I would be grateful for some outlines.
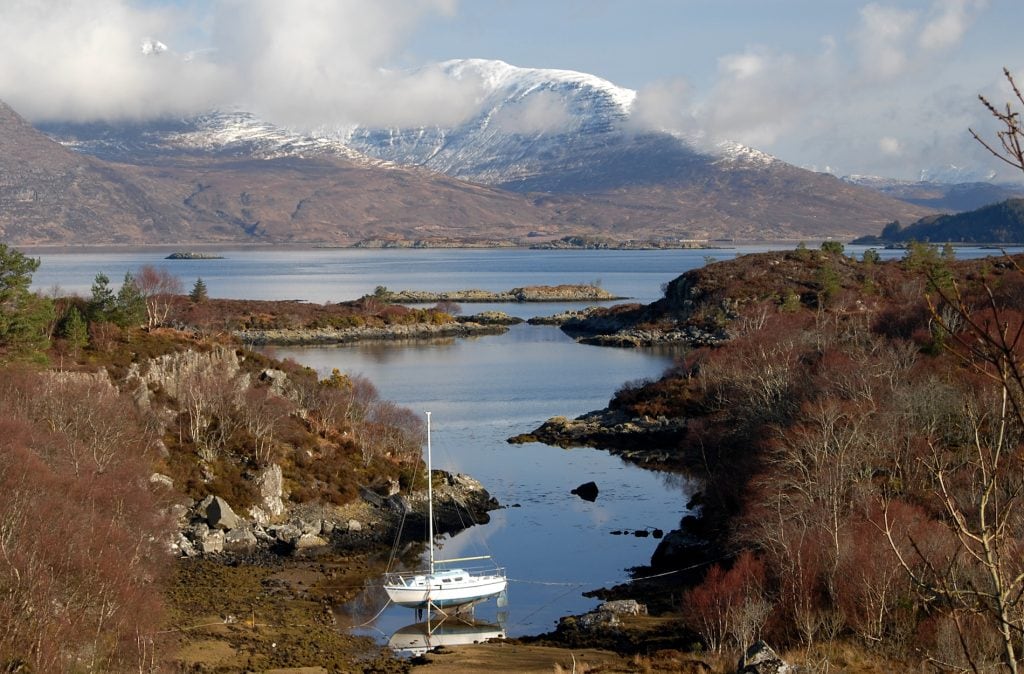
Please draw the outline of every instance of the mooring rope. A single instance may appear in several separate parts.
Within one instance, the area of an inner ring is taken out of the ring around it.
[[[388,600],[380,610],[380,611],[371,618],[365,622],[361,624],[352,626],[354,628],[360,628],[365,627],[376,620],[392,603],[390,597]]]

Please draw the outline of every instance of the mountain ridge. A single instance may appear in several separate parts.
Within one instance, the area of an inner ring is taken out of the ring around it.
[[[397,129],[338,129],[296,133],[239,110],[139,123],[46,124],[40,129],[80,155],[96,175],[102,174],[143,205],[127,209],[106,236],[96,222],[111,220],[98,212],[76,221],[51,203],[49,214],[35,220],[64,222],[47,234],[21,229],[17,240],[103,243],[146,239],[170,240],[351,245],[364,240],[474,242],[496,240],[515,244],[570,235],[599,235],[621,240],[738,239],[754,241],[848,238],[876,231],[891,219],[913,220],[931,212],[787,163],[743,145],[725,143],[706,151],[673,134],[642,129],[630,116],[636,93],[586,73],[517,68],[498,61],[448,61],[443,67],[483,85],[480,112],[459,126]],[[39,133],[33,127],[11,125],[0,128],[0,135]],[[135,222],[160,222],[155,234],[144,235]],[[21,173],[27,186],[32,173]]]

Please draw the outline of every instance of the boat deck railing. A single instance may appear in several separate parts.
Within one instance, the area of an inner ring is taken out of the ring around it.
[[[448,576],[456,574],[464,574],[463,579],[471,579],[475,581],[501,579],[505,578],[505,569],[501,567],[489,566],[477,566],[471,567],[461,566],[456,569],[441,569],[435,568],[434,576]],[[385,575],[385,582],[390,585],[412,586],[417,580],[424,581],[430,575],[429,571],[422,569],[421,570],[390,572]]]

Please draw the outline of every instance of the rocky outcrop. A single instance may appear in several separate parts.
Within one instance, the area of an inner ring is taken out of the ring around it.
[[[233,380],[241,391],[249,385],[248,375],[242,372],[238,355],[233,348],[218,346],[208,351],[188,350],[159,356],[140,363],[131,364],[125,377],[124,389],[133,393],[138,403],[144,407],[149,407],[149,391],[159,389],[172,398],[179,399],[186,390],[201,380],[215,379],[227,382]]]
[[[546,640],[551,639],[564,647],[579,648],[601,648],[611,650],[627,650],[635,647],[634,635],[630,634],[631,627],[628,622],[647,615],[647,606],[629,598],[605,602],[590,612],[580,615],[567,616],[560,619],[554,632],[539,638]]]
[[[478,323],[482,325],[499,325],[504,326],[515,325],[525,322],[520,318],[511,316],[504,312],[498,311],[485,311],[466,317],[458,317],[456,320],[464,322]]]
[[[361,492],[362,500],[343,506],[304,504],[287,507],[282,498],[279,466],[269,466],[258,476],[264,487],[262,505],[250,508],[250,518],[239,517],[222,497],[211,495],[181,508],[179,514],[179,531],[172,537],[171,550],[182,557],[263,552],[287,555],[314,553],[337,545],[352,549],[392,544],[400,526],[405,540],[425,541],[427,504],[425,490],[409,494],[391,493],[393,486],[390,482],[380,485],[386,496],[365,488]],[[436,533],[455,533],[473,525],[489,522],[488,512],[500,506],[479,482],[469,476],[434,471],[435,495],[434,509]],[[269,512],[277,513],[271,522]]]
[[[797,674],[798,669],[788,664],[769,646],[763,641],[759,640],[750,646],[741,657],[737,665],[736,674]]]
[[[435,470],[433,474],[435,532],[453,534],[475,524],[487,524],[490,520],[489,512],[501,506],[478,481],[467,475]],[[427,529],[427,491],[418,491],[410,495],[395,495],[383,500],[383,508],[399,516],[404,514],[405,520],[403,532],[404,537],[411,540],[424,540]]]
[[[237,330],[233,334],[245,343],[258,346],[267,345],[298,345],[339,344],[363,341],[385,341],[410,340],[502,334],[508,329],[501,325],[457,321],[443,324],[420,323],[408,325],[391,325],[378,327],[368,326],[344,328]]]
[[[509,438],[508,443],[515,444],[538,442],[563,447],[587,446],[605,449],[624,458],[642,463],[670,461],[672,455],[671,448],[675,447],[680,436],[686,432],[687,419],[661,417],[632,418],[618,410],[605,409],[588,413],[571,420],[561,416],[550,418],[535,430]]]
[[[647,607],[633,599],[624,599],[605,602],[592,611],[575,618],[577,630],[586,631],[605,631],[619,627],[623,617],[647,615]]]
[[[576,310],[570,310],[549,316],[541,316],[529,318],[527,322],[532,325],[548,325],[561,326],[571,321],[581,321],[587,318],[596,311],[596,307],[585,307],[587,308]]]
[[[561,314],[557,322],[565,333],[582,343],[604,346],[633,347],[667,344],[682,344],[693,347],[718,345],[728,340],[729,336],[724,326],[710,326],[704,321],[697,322],[689,320],[689,316],[667,318],[663,315],[656,318],[651,315],[655,305],[644,307],[637,305],[624,305],[610,308],[593,308],[576,316]],[[550,321],[555,322],[555,316]]]
[[[217,529],[226,531],[238,528],[241,523],[241,519],[234,512],[230,506],[225,500],[218,496],[208,497],[209,501],[205,506],[205,517],[209,526],[213,529]]]
[[[259,502],[250,508],[249,514],[252,519],[261,525],[266,526],[281,517],[285,511],[285,505],[283,499],[283,475],[280,465],[273,464],[260,471],[255,480],[259,495]]]
[[[535,302],[576,302],[624,299],[593,285],[582,285],[564,284],[555,286],[540,285],[515,288],[505,291],[490,291],[475,289],[441,292],[416,291],[412,290],[387,291],[380,298],[393,303],[429,303],[446,301],[462,303]]]

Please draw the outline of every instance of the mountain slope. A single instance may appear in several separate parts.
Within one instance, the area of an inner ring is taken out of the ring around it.
[[[928,213],[928,208],[902,203],[858,186],[848,188],[830,177],[800,169],[755,150],[734,144],[723,144],[704,150],[673,134],[646,130],[632,117],[636,93],[584,73],[520,68],[496,61],[464,60],[442,64],[449,77],[483,82],[484,93],[479,112],[456,128],[373,129],[358,127],[348,132],[347,142],[361,153],[394,162],[417,165],[455,176],[522,192],[597,197],[605,208],[618,206],[620,226],[657,222],[660,228],[680,221],[698,225],[696,229],[717,236],[752,238],[846,236],[873,229],[868,223],[901,217],[914,219]],[[672,234],[694,230],[689,226]]]
[[[926,217],[902,229],[887,227],[885,231],[885,241],[963,242],[997,244],[1024,243],[1024,199],[1010,199],[1005,201],[968,212],[951,215],[942,215]]]
[[[71,146],[84,145],[112,162],[72,151],[37,131],[8,107],[0,103],[0,240],[14,244],[137,244],[194,242],[352,244],[364,239],[505,239],[526,233],[552,219],[550,210],[535,205],[529,198],[420,171],[385,166],[333,143],[302,144],[291,137],[271,132],[234,133],[232,142],[201,143],[206,137],[190,123],[174,122],[118,127],[102,123],[77,127],[85,140],[70,141]],[[280,151],[282,140],[291,151]],[[571,233],[571,227],[555,233]]]
[[[8,106],[0,102],[0,240],[21,243],[45,243],[90,240],[100,240],[111,243],[137,241],[167,236],[182,226],[181,218],[133,180],[131,176],[103,163],[68,150],[38,132]]]
[[[292,132],[242,112],[218,112],[189,119],[129,124],[46,125],[43,129],[68,147],[102,160],[123,179],[143,181],[195,238],[350,243],[365,238],[414,239],[435,238],[519,240],[527,236],[599,235],[620,239],[732,239],[752,240],[846,238],[873,232],[891,220],[911,221],[933,212],[827,176],[803,170],[759,152],[731,143],[704,150],[675,135],[642,129],[633,117],[636,93],[593,76],[567,71],[517,68],[498,61],[466,60],[442,64],[449,77],[467,80],[479,89],[478,112],[457,126],[390,129],[338,127],[313,134]]]

